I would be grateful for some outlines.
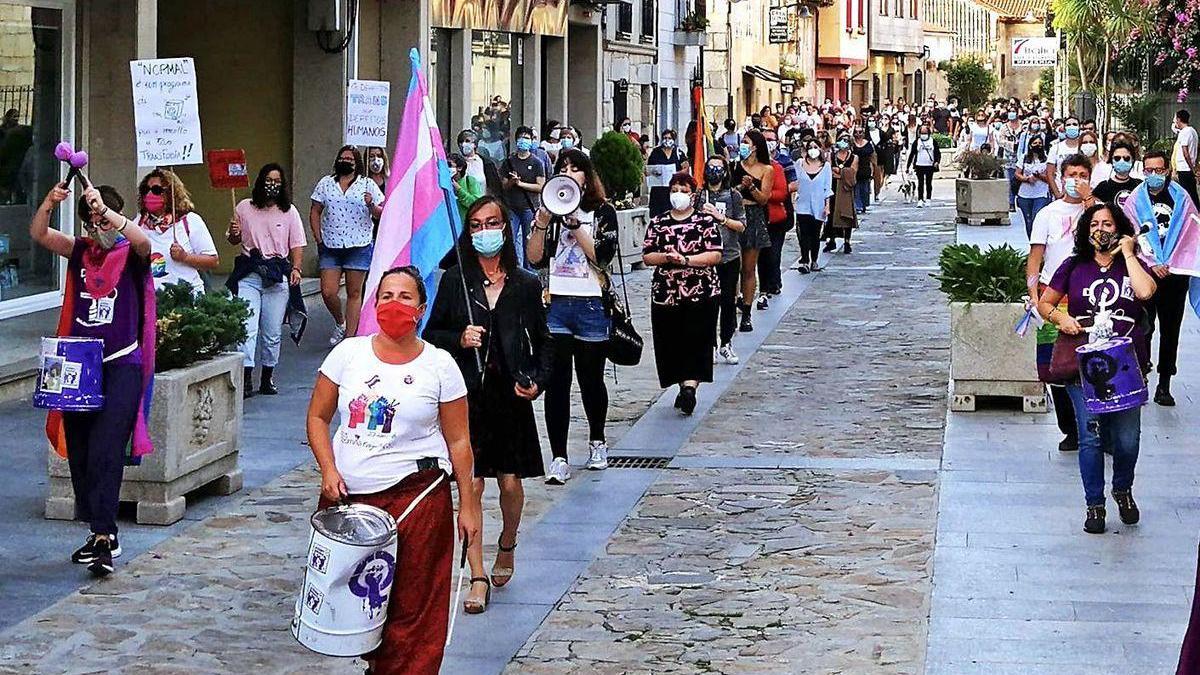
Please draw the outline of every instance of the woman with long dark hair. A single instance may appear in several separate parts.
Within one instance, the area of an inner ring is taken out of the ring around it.
[[[554,344],[554,368],[547,385],[545,408],[547,430],[554,459],[547,473],[547,482],[560,485],[570,478],[567,443],[571,413],[570,395],[573,363],[589,428],[589,470],[607,469],[606,419],[608,408],[608,394],[603,375],[607,354],[606,344],[611,326],[603,298],[610,281],[607,269],[617,251],[617,212],[606,199],[604,189],[590,159],[575,149],[561,152],[555,168],[555,174],[569,176],[577,182],[583,194],[579,209],[573,214],[557,220],[543,207],[539,209],[527,247],[528,261],[536,267],[548,267],[550,302],[547,320]]]
[[[723,243],[722,256],[717,272],[720,289],[719,303],[718,353],[727,364],[738,364],[739,358],[731,344],[737,324],[737,298],[739,290],[741,267],[740,259],[741,251],[739,236],[745,227],[743,223],[744,211],[741,195],[729,188],[729,163],[724,154],[716,154],[708,158],[705,168],[705,184],[697,196],[697,208],[718,220]]]
[[[335,323],[335,330],[330,342],[335,344],[345,337],[356,334],[364,284],[373,252],[374,219],[381,217],[384,195],[375,181],[366,176],[363,158],[357,147],[347,144],[339,150],[331,174],[322,177],[312,191],[309,223],[319,254],[318,260],[322,298]],[[339,294],[344,275],[347,298],[344,308]]]
[[[739,145],[739,159],[731,174],[732,184],[742,195],[745,214],[745,228],[741,234],[741,313],[740,331],[749,332],[753,330],[751,311],[757,284],[757,263],[760,250],[770,247],[771,243],[767,225],[767,205],[771,197],[775,175],[765,137],[760,131],[752,129],[745,133]]]
[[[257,362],[262,368],[259,393],[269,395],[278,393],[273,380],[273,370],[278,365],[283,324],[292,287],[300,285],[303,252],[307,243],[300,214],[292,203],[284,168],[276,163],[268,163],[260,169],[254,184],[251,198],[243,200],[236,206],[226,236],[229,243],[241,248],[234,262],[234,269],[227,282],[232,293],[248,301],[251,312],[246,321],[247,338],[240,348],[244,358],[244,397],[253,396],[252,374]]]
[[[1147,303],[1158,289],[1151,270],[1137,258],[1136,230],[1126,215],[1120,208],[1101,203],[1087,208],[1080,217],[1074,235],[1074,255],[1061,264],[1038,302],[1038,312],[1060,330],[1059,342],[1084,332],[1084,321],[1095,327],[1104,312],[1110,318],[1112,335],[1131,338],[1144,381],[1150,365],[1149,343],[1143,326]],[[1079,463],[1086,505],[1085,532],[1096,534],[1105,532],[1105,469],[1104,446],[1110,446],[1113,459],[1112,495],[1124,524],[1136,524],[1141,515],[1131,493],[1140,444],[1140,407],[1099,414],[1088,411],[1078,371],[1065,387],[1073,405],[1079,441]],[[1067,311],[1061,311],[1059,304],[1064,297],[1067,301]]]
[[[551,347],[541,295],[542,287],[537,275],[519,267],[509,220],[502,203],[492,196],[478,199],[466,213],[466,225],[458,243],[462,262],[445,272],[423,337],[453,355],[466,380],[474,466],[475,501],[481,509],[485,478],[495,478],[499,487],[502,524],[497,543],[498,551],[490,578],[484,573],[482,539],[471,541],[467,552],[472,575],[471,590],[463,606],[468,613],[481,613],[486,609],[492,585],[503,586],[514,576],[514,554],[524,501],[523,479],[545,474],[532,403],[543,391],[551,371]]]

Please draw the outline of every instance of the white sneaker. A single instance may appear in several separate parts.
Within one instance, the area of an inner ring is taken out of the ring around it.
[[[591,441],[589,444],[589,458],[586,464],[586,468],[590,470],[605,470],[608,466],[607,456],[608,454],[608,449],[605,441]]]
[[[345,323],[336,326],[332,336],[329,341],[331,346],[335,346],[341,342],[345,338],[346,330]]]
[[[718,352],[726,364],[735,365],[739,363],[739,358],[732,348],[731,344],[724,344],[719,348]]]
[[[571,471],[569,465],[565,459],[557,457],[553,459],[547,472],[545,483],[553,485],[564,485],[571,477]]]

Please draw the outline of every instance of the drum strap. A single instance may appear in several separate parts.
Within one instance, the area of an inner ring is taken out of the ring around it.
[[[104,358],[103,362],[107,363],[133,353],[139,346],[137,340],[126,347]]]

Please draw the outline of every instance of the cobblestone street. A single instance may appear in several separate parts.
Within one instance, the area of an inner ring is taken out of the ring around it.
[[[526,481],[526,508],[514,578],[482,616],[459,615],[443,673],[981,673],[1168,672],[1186,620],[1195,555],[1196,478],[1169,475],[1168,463],[1196,460],[1159,446],[1194,429],[1183,421],[1194,394],[1181,374],[1179,414],[1149,409],[1145,419],[1146,525],[1098,539],[1078,531],[1083,508],[1073,457],[1055,457],[1052,416],[999,412],[946,414],[949,345],[948,306],[931,278],[940,248],[955,240],[951,181],[938,181],[930,209],[884,201],[866,217],[852,255],[828,254],[826,272],[785,276],[785,293],[756,318],[756,332],[737,336],[740,366],[718,365],[693,418],[680,418],[657,385],[649,342],[640,367],[618,370],[608,433],[613,456],[656,460],[661,466],[578,473],[564,488]],[[283,441],[299,448],[292,465],[240,495],[212,500],[199,520],[118,563],[117,575],[85,586],[84,571],[62,560],[61,573],[78,577],[78,587],[0,634],[0,673],[359,673],[362,662],[319,657],[296,644],[289,631],[319,478],[311,459],[300,456],[303,427],[298,417]],[[485,564],[492,564],[499,521],[494,484],[485,498]],[[643,335],[649,337],[646,271],[630,276],[630,292]],[[572,463],[581,466],[586,450],[582,416],[572,426]],[[1123,666],[1109,671],[1091,655],[1103,635],[1114,641],[1097,653]],[[1195,321],[1188,320],[1183,354],[1196,354]],[[300,394],[312,373],[302,372],[292,382]],[[1124,582],[1144,566],[1155,574]],[[1017,502],[1009,520],[1002,499]],[[149,528],[122,523],[132,534]],[[75,542],[63,539],[61,559]]]

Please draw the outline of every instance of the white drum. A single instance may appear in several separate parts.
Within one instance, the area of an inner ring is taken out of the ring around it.
[[[381,643],[389,596],[396,573],[397,534],[395,521],[385,510],[362,504],[349,504],[322,509],[310,518],[312,529],[304,581],[292,622],[292,631],[297,640],[308,649],[328,656],[351,657],[363,655],[377,648]]]

